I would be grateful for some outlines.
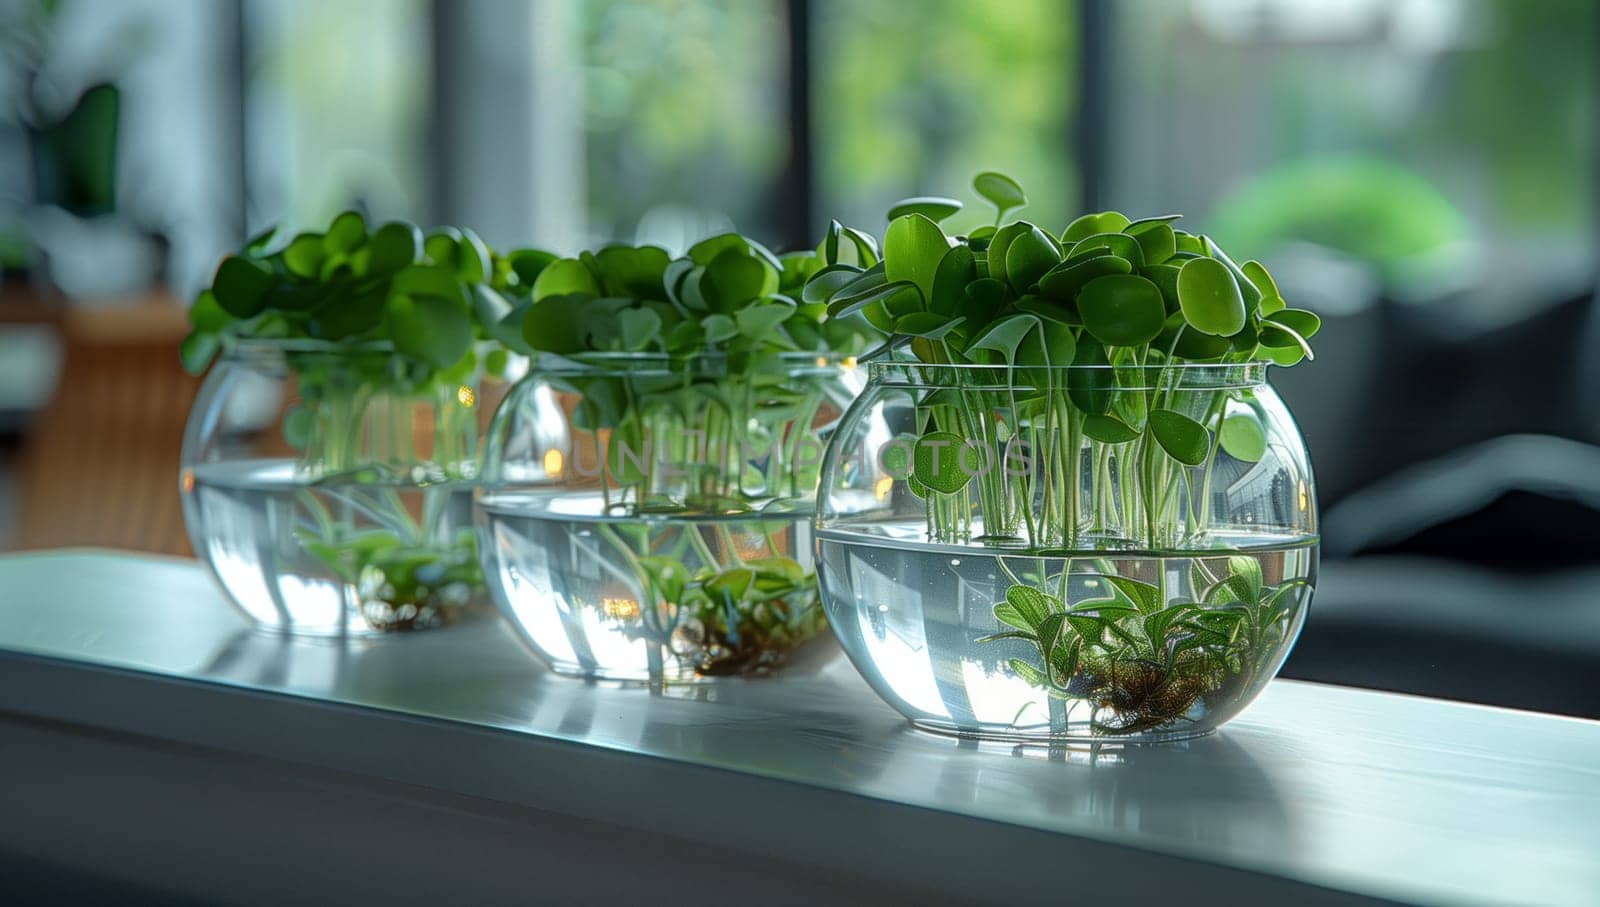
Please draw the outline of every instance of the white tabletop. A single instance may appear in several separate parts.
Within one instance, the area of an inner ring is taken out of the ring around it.
[[[1349,895],[1433,904],[1600,904],[1600,722],[1277,680],[1247,712],[1212,737],[1183,744],[1098,752],[1044,752],[964,743],[914,732],[861,682],[829,642],[818,646],[808,663],[771,678],[662,691],[595,686],[551,676],[491,617],[445,630],[364,643],[289,639],[251,631],[193,562],[74,550],[0,557],[0,709],[237,749],[293,749],[294,732],[265,736],[241,722],[188,721],[153,700],[161,690],[230,695],[235,711],[256,702],[315,701],[359,707],[374,720],[409,715],[406,734],[423,735],[492,728],[494,745],[605,754],[716,770],[684,778],[737,778],[869,805],[913,807],[971,821],[975,835],[991,822],[1052,836],[1065,855],[1075,847],[1112,845],[1127,853],[1160,855]],[[492,765],[467,780],[418,765],[405,780],[509,800],[538,796],[546,809],[559,798],[533,778],[495,777]],[[137,683],[161,678],[130,705],[101,707],[31,683],[62,685],[78,671]],[[336,760],[337,745],[325,739],[294,758]],[[602,809],[575,799],[572,810]]]

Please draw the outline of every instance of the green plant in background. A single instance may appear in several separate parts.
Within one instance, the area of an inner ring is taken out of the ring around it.
[[[1400,282],[1413,270],[1437,258],[1468,240],[1468,223],[1463,214],[1421,176],[1402,166],[1375,158],[1347,157],[1306,160],[1281,166],[1244,185],[1221,202],[1212,218],[1213,229],[1236,247],[1269,251],[1291,242],[1309,243],[1328,248],[1371,266],[1388,283]]]
[[[239,252],[222,258],[211,286],[202,292],[189,312],[193,329],[180,348],[185,367],[198,374],[220,350],[263,342],[281,352],[299,398],[282,416],[283,437],[297,452],[298,499],[307,521],[294,530],[299,543],[360,594],[368,618],[376,625],[398,629],[449,618],[482,586],[472,531],[447,532],[443,526],[450,499],[477,476],[477,383],[479,374],[504,370],[508,353],[490,341],[542,266],[554,257],[530,251],[498,256],[470,231],[447,227],[427,235],[409,223],[391,222],[370,229],[359,212],[340,213],[324,231],[301,233],[275,246],[273,229],[250,240]],[[419,434],[412,418],[420,406],[432,416],[427,431]],[[408,507],[403,494],[420,491],[421,504]]]
[[[605,512],[614,519],[599,524],[598,533],[626,561],[648,600],[639,610],[613,615],[634,622],[638,635],[695,662],[701,674],[738,673],[811,637],[822,625],[814,574],[786,554],[795,543],[793,526],[809,509],[822,459],[816,423],[836,417],[846,401],[838,398],[837,383],[846,357],[866,349],[876,332],[860,318],[829,318],[825,304],[799,300],[800,289],[818,270],[845,261],[875,265],[880,251],[870,235],[834,224],[817,250],[776,255],[755,241],[731,232],[704,239],[675,260],[658,247],[616,245],[547,263],[533,282],[528,300],[504,322],[521,324],[512,346],[537,357],[537,366],[557,387],[579,398],[569,422],[592,445]]]
[[[1253,678],[1277,652],[1303,580],[1264,588],[1260,563],[1251,556],[1222,557],[1216,574],[1197,564],[1188,592],[1170,583],[1165,565],[1150,576],[1121,576],[1103,552],[1120,552],[1129,564],[1198,558],[1230,545],[1210,536],[1211,481],[1219,455],[1249,465],[1266,455],[1265,431],[1249,394],[1217,376],[1261,359],[1287,366],[1309,357],[1318,316],[1286,305],[1266,269],[1254,260],[1236,264],[1208,237],[1179,230],[1176,215],[1135,219],[1113,211],[1084,215],[1058,230],[1007,217],[1028,201],[1017,182],[993,172],[978,175],[973,188],[996,209],[995,223],[952,237],[938,225],[961,208],[954,199],[911,198],[891,208],[881,262],[824,266],[808,281],[801,298],[826,305],[833,317],[861,316],[890,338],[874,355],[899,357],[928,380],[918,400],[916,433],[902,437],[907,487],[926,501],[928,541],[988,544],[1037,566],[1013,580],[994,616],[1010,629],[988,639],[1028,639],[1037,650],[1037,660],[1010,659],[1010,671],[1060,699],[1091,703],[1096,732],[1129,733],[1160,728],[1184,716],[1201,697],[1218,692],[1229,677]],[[1107,596],[1070,601],[1074,582],[1103,586]],[[1211,364],[1210,377],[1182,367]]]

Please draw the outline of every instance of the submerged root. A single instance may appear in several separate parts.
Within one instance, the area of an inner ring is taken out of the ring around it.
[[[1202,654],[1191,651],[1178,656],[1170,669],[1154,662],[1108,660],[1088,664],[1084,677],[1085,698],[1095,706],[1097,716],[1093,723],[1094,732],[1116,735],[1154,731],[1193,717],[1190,713],[1202,697],[1220,687],[1225,674],[1213,661]]]
[[[814,637],[826,624],[816,596],[813,592],[794,602],[784,599],[762,603],[736,616],[738,620],[730,629],[725,612],[709,611],[701,615],[699,621],[703,641],[697,652],[687,653],[694,662],[696,673],[705,676],[729,676],[762,672],[779,666],[791,651]]]

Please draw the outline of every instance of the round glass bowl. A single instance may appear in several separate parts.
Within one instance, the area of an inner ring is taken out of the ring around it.
[[[1167,740],[1208,733],[1248,704],[1279,669],[1300,629],[1316,579],[1318,540],[1313,479],[1304,444],[1283,402],[1265,380],[1265,364],[1029,368],[872,363],[867,387],[835,432],[824,464],[817,525],[821,590],[830,625],[849,657],[878,694],[922,729],[1012,741]]]
[[[851,361],[810,354],[731,362],[715,355],[686,359],[627,353],[586,355],[581,361],[543,356],[504,401],[488,430],[480,507],[486,578],[498,606],[530,647],[559,674],[623,681],[686,681],[772,670],[821,630],[811,536],[816,484],[826,436],[860,387],[861,375]]]
[[[260,627],[311,635],[372,635],[447,625],[484,597],[471,513],[482,405],[478,373],[443,376],[417,369],[385,345],[347,346],[318,341],[248,341],[234,346],[211,368],[196,398],[184,436],[180,481],[186,524],[195,553],[209,565],[231,602]]]

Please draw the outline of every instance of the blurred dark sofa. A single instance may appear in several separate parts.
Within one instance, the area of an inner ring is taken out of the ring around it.
[[[1462,312],[1493,313],[1495,301],[1455,294],[1426,302],[1377,300],[1371,307],[1328,319],[1317,362],[1273,376],[1301,423],[1313,456],[1323,513],[1323,567],[1311,613],[1283,676],[1600,719],[1600,572],[1600,347],[1600,325],[1590,280],[1580,289],[1505,302],[1519,314],[1472,323]]]

